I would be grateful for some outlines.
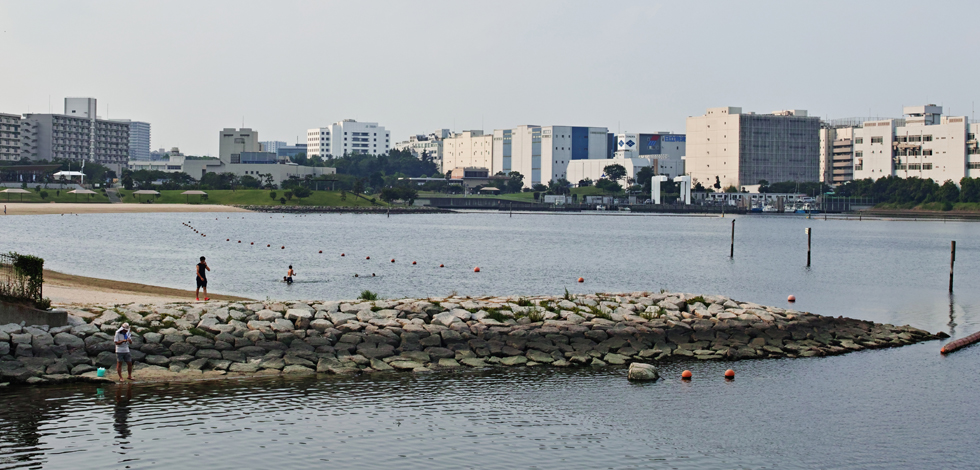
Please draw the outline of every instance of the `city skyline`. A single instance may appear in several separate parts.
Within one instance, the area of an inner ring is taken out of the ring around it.
[[[14,63],[30,64],[0,76],[0,113],[58,113],[63,96],[97,97],[100,117],[151,122],[154,147],[178,147],[188,155],[218,154],[214,133],[223,128],[243,126],[259,130],[266,139],[302,143],[306,130],[346,119],[375,122],[391,130],[392,144],[438,128],[491,130],[529,124],[609,127],[610,132],[684,132],[685,119],[713,106],[737,106],[762,112],[784,109],[806,109],[823,119],[856,116],[899,117],[902,105],[938,104],[950,115],[972,116],[975,97],[968,79],[978,67],[964,60],[979,36],[965,32],[980,6],[971,3],[925,4],[917,2],[821,3],[819,7],[774,2],[681,4],[634,2],[608,4],[539,2],[495,4],[493,8],[447,2],[354,4],[226,2],[145,4],[141,3],[32,2],[0,4],[0,51]],[[944,31],[965,31],[942,39],[896,42],[895,25],[907,24],[908,18]]]

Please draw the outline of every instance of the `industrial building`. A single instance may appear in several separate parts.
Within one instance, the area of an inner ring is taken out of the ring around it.
[[[800,182],[815,182],[820,180],[820,120],[816,117],[808,117],[805,110],[776,111],[770,114],[743,113],[740,107],[708,108],[706,115],[687,118],[686,131],[687,154],[685,158],[685,171],[707,188],[718,183],[721,187],[755,185],[762,179],[771,183],[791,181]]]
[[[980,177],[980,157],[976,137],[980,124],[970,124],[967,116],[944,116],[942,107],[930,104],[922,106],[909,106],[903,108],[904,119],[890,119],[864,122],[862,126],[854,130],[853,179],[871,178],[875,180],[886,176],[930,178],[941,184],[948,179],[958,183],[964,177]]]

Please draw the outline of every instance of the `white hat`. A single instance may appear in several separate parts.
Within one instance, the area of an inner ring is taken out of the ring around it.
[[[130,328],[130,327],[129,323],[123,323],[121,327],[123,328],[121,329],[129,330]]]

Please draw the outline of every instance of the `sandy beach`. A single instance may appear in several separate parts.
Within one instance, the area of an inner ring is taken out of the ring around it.
[[[6,215],[33,215],[56,214],[85,214],[108,213],[153,213],[176,212],[249,212],[236,207],[220,205],[188,204],[137,204],[129,203],[107,204],[81,203],[2,203],[6,208]]]
[[[185,302],[194,300],[194,291],[177,289],[126,282],[71,275],[45,269],[44,278],[43,295],[51,299],[53,304],[63,306],[90,304],[120,304],[127,303],[158,304],[172,302]],[[221,300],[232,301],[249,299],[233,296],[210,294],[211,300]]]

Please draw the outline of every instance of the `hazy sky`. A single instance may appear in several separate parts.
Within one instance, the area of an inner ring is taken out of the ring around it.
[[[257,130],[261,140],[305,141],[305,131],[347,118],[378,122],[389,129],[394,141],[442,128],[491,130],[524,124],[605,126],[615,132],[684,131],[685,117],[703,114],[706,107],[741,106],[744,111],[767,112],[779,109],[805,109],[820,117],[899,116],[903,105],[937,103],[953,113],[970,115],[980,77],[980,35],[975,26],[980,14],[980,2],[902,1],[737,2],[367,1],[24,1],[0,0],[0,113],[45,112],[62,112],[64,96],[96,96],[101,117],[139,119],[152,123],[152,148],[179,146],[187,154],[216,154],[220,128],[246,126]]]

